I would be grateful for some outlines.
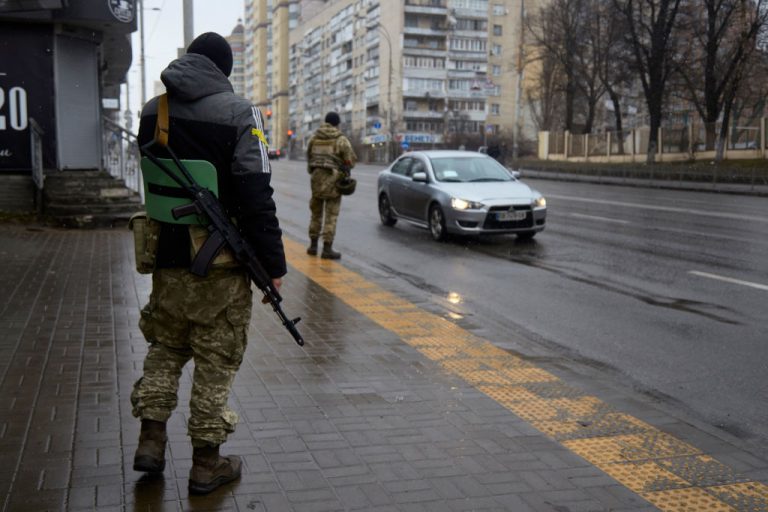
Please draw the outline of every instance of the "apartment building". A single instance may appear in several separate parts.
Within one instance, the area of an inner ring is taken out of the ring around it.
[[[288,89],[289,80],[288,71],[289,67],[288,50],[289,32],[296,27],[299,15],[300,0],[246,0],[244,16],[244,61],[245,71],[244,84],[245,96],[258,106],[267,117],[266,122],[267,135],[271,146],[286,149],[291,135],[288,131],[289,106]]]
[[[234,92],[239,95],[245,96],[245,65],[244,61],[245,51],[244,27],[240,19],[230,35],[225,37],[232,50],[233,56],[233,66],[231,74],[229,78],[233,86]]]
[[[254,102],[272,111],[271,128],[277,145],[301,153],[328,110],[335,110],[342,116],[343,128],[366,160],[385,162],[407,149],[458,147],[461,143],[469,149],[488,144],[490,139],[513,136],[518,118],[524,130],[532,131],[525,119],[527,110],[517,86],[521,75],[517,60],[521,46],[520,0],[306,0],[287,2],[272,0],[246,0],[246,88]]]

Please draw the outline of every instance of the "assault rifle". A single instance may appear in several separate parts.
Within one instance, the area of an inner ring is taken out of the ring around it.
[[[182,162],[168,146],[164,146],[184,178],[184,180],[169,168],[162,160],[153,155],[149,149],[155,142],[154,140],[140,148],[143,154],[169,177],[174,180],[193,202],[172,209],[171,214],[175,220],[189,215],[204,215],[209,221],[207,228],[209,235],[198,252],[189,270],[197,276],[206,276],[211,263],[224,247],[228,246],[235,258],[246,270],[250,278],[264,295],[263,303],[269,303],[297,344],[303,346],[305,341],[295,326],[301,318],[288,319],[280,305],[282,298],[258,259],[254,250],[242,236],[227,214],[222,204],[211,191],[197,183]]]

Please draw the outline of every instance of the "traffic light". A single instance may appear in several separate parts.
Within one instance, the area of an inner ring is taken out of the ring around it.
[[[267,109],[265,113],[267,118],[267,119],[271,119],[272,113],[271,109]]]
[[[287,130],[287,134],[288,138],[292,138],[294,134],[293,130],[289,130],[291,129]]]

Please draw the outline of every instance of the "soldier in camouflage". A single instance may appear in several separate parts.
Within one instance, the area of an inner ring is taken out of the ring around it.
[[[318,250],[318,240],[321,235],[324,243],[321,257],[327,259],[339,259],[342,255],[332,248],[336,230],[336,225],[341,205],[341,195],[336,186],[337,181],[346,173],[347,177],[358,160],[350,142],[339,129],[340,117],[336,112],[330,112],[325,116],[325,121],[310,140],[307,150],[308,170],[311,176],[311,186],[312,194],[309,205],[311,213],[309,228],[310,245],[306,252],[311,255],[316,255]]]
[[[164,470],[167,441],[166,423],[177,405],[179,381],[185,366],[190,360],[195,362],[187,427],[193,449],[188,489],[191,494],[205,494],[241,476],[240,457],[219,455],[219,447],[234,430],[238,417],[227,405],[232,384],[245,353],[252,301],[250,281],[244,269],[222,254],[214,260],[213,267],[204,278],[193,274],[188,270],[199,242],[197,234],[201,227],[157,221],[160,225],[149,303],[141,310],[140,327],[149,344],[141,378],[136,382],[131,397],[133,415],[141,419],[141,430],[133,466],[136,471],[159,472]],[[270,183],[271,175],[261,114],[245,99],[235,95],[228,78],[233,66],[232,49],[223,37],[214,33],[204,33],[191,43],[186,54],[173,61],[160,75],[168,91],[168,145],[182,159],[206,160],[215,166],[220,201],[236,222],[243,236],[254,249],[260,262],[278,291],[286,271],[285,254]],[[152,141],[160,119],[164,119],[157,97],[142,107],[139,137],[140,147]]]

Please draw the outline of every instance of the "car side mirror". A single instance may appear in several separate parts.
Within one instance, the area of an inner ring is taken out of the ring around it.
[[[515,179],[519,179],[521,175],[520,171],[508,169],[510,173]]]
[[[415,182],[419,182],[428,183],[428,178],[426,172],[415,172],[412,176],[412,180]]]

